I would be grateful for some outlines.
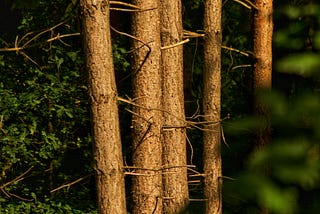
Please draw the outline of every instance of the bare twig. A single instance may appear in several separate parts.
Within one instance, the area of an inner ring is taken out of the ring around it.
[[[223,129],[223,126],[221,126],[221,136],[224,143],[229,149],[230,147],[226,141]]]
[[[189,201],[199,202],[206,201],[208,200],[206,199],[194,199],[190,198]]]
[[[0,185],[0,189],[2,189],[16,182],[18,182],[26,178],[24,176],[31,171],[34,167],[35,166],[32,166],[30,167],[24,172],[23,173],[12,180],[6,183],[1,186]]]
[[[148,58],[151,52],[151,48],[147,43],[136,37],[127,33],[123,32],[120,31],[111,26],[110,25],[111,30],[112,30],[121,35],[123,35],[133,39],[137,41],[138,41],[143,44],[143,45],[138,48],[133,50],[134,51],[141,48],[145,46],[149,49],[148,50],[142,62],[139,66],[136,71],[134,71],[130,74],[120,80],[120,83],[132,75],[133,75],[139,72],[142,68],[142,67]]]
[[[194,152],[192,144],[188,136],[187,137],[187,133],[185,133],[186,137],[186,142],[187,140],[189,147],[190,145],[190,162],[192,165],[193,161],[193,158]]]
[[[193,165],[175,165],[173,166],[163,166],[159,168],[145,168],[134,166],[126,166],[122,168],[127,169],[141,170],[145,171],[159,171],[175,168],[187,168],[185,167],[192,169],[190,168],[194,168],[197,166]]]
[[[75,180],[71,182],[60,186],[52,190],[50,190],[50,193],[52,193],[64,188],[67,188],[68,189],[73,185],[80,182],[81,181],[91,176],[92,176],[92,174],[88,174],[90,175],[87,175],[78,179]]]
[[[177,46],[182,45],[190,41],[189,39],[185,39],[185,40],[179,42],[175,44],[170,45],[161,47],[160,49],[163,50],[173,48]]]
[[[73,33],[69,34],[63,34],[65,35],[56,34],[58,35],[54,37],[47,40],[46,42],[51,42],[55,40],[60,40],[58,41],[62,42],[61,39],[62,38],[76,36],[80,36],[80,33]]]
[[[249,0],[244,0],[245,2],[238,0],[233,0],[233,1],[238,3],[251,10],[252,8],[252,7],[257,10],[258,10],[257,6],[256,6]]]
[[[214,121],[198,122],[187,121],[183,118],[181,118],[177,116],[171,112],[167,111],[163,109],[155,108],[150,108],[139,105],[134,102],[130,100],[119,97],[118,96],[118,101],[133,105],[133,106],[147,110],[149,110],[160,111],[169,115],[176,118],[177,119],[183,122],[191,127],[195,128],[199,130],[211,132],[215,132],[215,130],[208,129],[199,127],[198,124],[214,124],[222,122],[220,121],[222,120],[217,121]]]
[[[252,65],[251,64],[248,64],[244,65],[240,65],[232,67],[231,71],[232,70],[234,70],[240,68],[252,67]]]
[[[34,40],[39,37],[43,34],[47,32],[51,31],[60,26],[64,24],[64,22],[61,22],[56,25],[50,28],[43,31],[42,31],[33,37],[21,46],[23,47],[21,48],[24,48],[30,43]],[[21,40],[20,41],[21,43]]]
[[[183,38],[193,38],[204,37],[205,35],[203,32],[202,34],[186,30],[183,30]]]
[[[139,7],[133,4],[123,2],[119,1],[110,1],[110,5],[113,5],[111,4],[115,5],[126,6],[127,7],[136,9],[141,10]]]
[[[246,52],[233,48],[225,46],[222,45],[221,48],[232,51],[236,52],[248,57],[250,56],[250,53]]]

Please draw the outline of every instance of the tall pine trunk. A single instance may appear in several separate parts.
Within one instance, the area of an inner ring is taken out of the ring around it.
[[[204,121],[206,122],[204,134],[204,168],[205,178],[204,193],[206,201],[206,213],[211,214],[222,213],[222,209],[221,190],[222,186],[221,151],[220,152],[221,142],[220,140],[221,136],[220,124],[221,98],[221,42],[222,38],[221,21],[221,13],[222,7],[221,0],[205,0],[204,27],[205,34],[204,49],[204,90],[203,101]]]
[[[185,208],[188,204],[189,197],[188,188],[186,150],[186,136],[185,117],[184,106],[183,83],[183,45],[175,45],[182,41],[183,30],[182,21],[181,0],[161,0],[161,26],[162,62],[162,83],[164,118],[164,123],[162,131],[163,135],[163,165],[164,169],[163,173],[164,199],[164,213],[177,213]]]
[[[268,112],[265,106],[259,101],[258,92],[261,90],[271,90],[272,84],[272,46],[273,24],[273,4],[272,0],[256,0],[255,3],[257,9],[254,14],[254,55],[255,59],[254,68],[254,77],[253,81],[254,93],[254,111],[261,119],[262,126],[261,126],[256,135],[254,140],[255,148],[258,149],[266,145],[270,141],[271,133],[269,121],[269,117]],[[268,213],[268,210],[262,207],[259,213],[264,214]],[[265,173],[267,174],[268,170],[266,166]]]
[[[261,90],[270,90],[272,86],[272,43],[273,27],[272,14],[273,8],[272,0],[256,0],[255,4],[258,9],[254,12],[254,55],[255,59],[254,68],[254,78],[253,83],[255,96],[254,99],[254,110],[256,114],[260,115],[263,120],[268,121],[268,114],[265,108],[258,100],[257,94]],[[270,136],[270,129],[268,124],[262,128],[257,135],[255,144],[258,147],[262,146],[268,143]]]
[[[89,76],[89,90],[91,101],[92,124],[94,141],[94,157],[96,174],[98,207],[99,213],[126,213],[125,189],[123,167],[121,143],[120,136],[117,100],[117,92],[114,74],[111,40],[110,36],[109,13],[109,1],[102,1],[80,0],[83,20],[84,49],[86,56],[86,65]]]
[[[140,214],[162,213],[162,152],[161,135],[162,121],[161,102],[162,95],[161,92],[161,62],[160,39],[160,16],[159,12],[160,4],[160,0],[133,0],[134,4],[143,10],[133,14],[132,26],[133,28],[133,35],[147,44],[151,49],[150,54],[148,47],[135,39],[133,44],[135,49],[133,56],[133,84],[134,100],[137,105],[133,110],[134,112],[132,120],[133,134],[133,164],[136,169],[135,172],[137,173],[133,178],[133,214]]]

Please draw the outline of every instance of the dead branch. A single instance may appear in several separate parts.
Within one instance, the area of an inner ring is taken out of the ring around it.
[[[52,31],[56,28],[66,23],[63,22],[61,22],[56,25],[48,29],[44,30],[37,34],[25,43],[22,45],[22,49],[23,49],[30,43],[34,40],[41,36],[42,35],[50,31]],[[21,40],[16,44],[19,45],[19,43],[23,40]]]
[[[156,168],[145,168],[134,166],[126,166],[122,168],[127,169],[142,170],[147,171],[160,171],[168,169],[177,168],[186,168],[184,167],[190,168],[194,168],[197,166],[193,165],[176,165],[174,166],[163,166],[159,168],[155,169]]]
[[[6,183],[1,186],[0,185],[0,189],[3,189],[8,186],[16,182],[18,182],[26,178],[24,176],[30,172],[34,167],[35,166],[32,166],[30,167],[24,172],[12,180]]]
[[[234,70],[240,68],[252,67],[252,65],[251,64],[248,64],[244,65],[240,65],[232,67],[231,71],[232,70]]]
[[[160,49],[163,50],[172,48],[176,47],[180,45],[182,45],[189,42],[190,40],[189,39],[185,39],[185,40],[179,42],[175,44],[170,45],[161,47]]]
[[[206,199],[194,199],[190,198],[189,201],[199,202],[206,201],[208,200]]]
[[[139,72],[142,68],[142,67],[148,58],[151,52],[151,47],[147,44],[151,42],[149,42],[147,43],[136,37],[127,33],[120,31],[111,26],[110,25],[111,30],[112,30],[117,33],[121,35],[123,35],[133,39],[137,41],[138,41],[143,44],[143,45],[135,49],[128,52],[129,53],[137,50],[145,46],[149,49],[148,50],[142,62],[139,66],[136,71],[135,71],[123,78],[119,81],[120,83],[132,75],[133,75]]]
[[[60,186],[52,190],[50,190],[50,193],[52,193],[64,188],[67,188],[69,190],[70,187],[75,184],[78,183],[83,180],[91,176],[92,176],[92,174],[88,174],[90,175],[87,175],[78,179],[75,180],[71,182]]]
[[[6,191],[3,189],[0,190],[9,198],[14,197],[19,199],[20,200],[30,202],[34,200],[35,199],[28,199],[17,195]]]
[[[19,39],[19,35],[18,37],[17,35],[14,43],[14,47],[10,48],[0,48],[0,52],[10,52],[14,51],[18,54],[22,55],[38,67],[41,68],[39,64],[24,52],[22,51],[25,49],[33,47],[38,46],[44,43],[50,43],[50,48],[51,46],[51,42],[58,40],[63,44],[67,46],[71,46],[61,40],[61,38],[80,35],[80,33],[75,33],[62,35],[58,34],[57,36],[53,37],[53,30],[66,23],[62,22],[61,22],[56,25],[47,29],[43,30],[36,34],[35,33],[36,32],[29,32],[24,35],[23,35],[21,39]],[[41,36],[47,32],[51,32],[51,38],[44,41],[37,42],[31,45],[31,43]],[[35,34],[35,35],[28,40],[27,39],[31,34]],[[23,44],[24,40],[26,40],[25,43],[24,42]]]
[[[225,46],[222,45],[221,48],[232,51],[236,52],[245,56],[248,57],[250,56],[250,53],[249,52],[245,52],[237,49]]]
[[[133,4],[123,2],[119,1],[110,1],[110,5],[117,5],[124,6],[135,9],[139,10],[141,9],[137,6]]]
[[[194,152],[192,144],[188,136],[187,137],[187,133],[185,133],[186,137],[186,142],[187,140],[189,147],[190,145],[190,163],[193,164],[193,158]]]
[[[189,39],[187,38],[193,38],[204,37],[205,35],[206,34],[202,34],[186,30],[183,30],[183,38]]]
[[[198,124],[216,124],[221,122],[221,120],[217,121],[198,122],[187,121],[183,118],[181,118],[177,116],[170,112],[163,109],[155,108],[150,108],[139,105],[129,99],[125,99],[120,97],[118,97],[118,101],[133,105],[134,106],[143,109],[152,111],[152,110],[156,111],[160,111],[169,115],[176,118],[177,119],[183,122],[193,128],[195,128],[202,131],[214,132],[214,130],[203,128],[199,127]]]
[[[257,10],[258,10],[257,6],[253,5],[255,4],[253,3],[249,0],[244,0],[245,2],[238,0],[233,0],[233,1],[238,3],[247,8],[250,10],[253,8]]]
[[[70,46],[66,44],[60,39],[67,37],[78,36],[80,36],[80,33],[76,33],[66,34],[60,35],[58,32],[57,36],[54,37],[47,40],[45,41],[48,42],[52,42],[56,40],[58,40],[67,46]]]
[[[110,7],[110,10],[118,11],[129,12],[142,12],[157,9],[155,8],[145,9],[141,9],[141,8],[133,4],[123,2],[119,1],[110,1],[110,5],[115,5],[127,7],[129,8],[112,7]]]

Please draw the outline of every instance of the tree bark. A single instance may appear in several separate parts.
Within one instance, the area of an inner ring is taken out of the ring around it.
[[[184,106],[183,83],[183,45],[172,46],[182,41],[183,32],[182,21],[181,0],[161,0],[161,34],[162,54],[162,85],[164,117],[164,123],[162,131],[163,137],[163,155],[162,153],[164,172],[163,170],[164,202],[164,213],[178,213],[185,209],[188,204],[189,196],[188,189],[186,147],[186,136],[185,117]]]
[[[272,46],[273,24],[273,4],[272,0],[256,0],[254,5],[258,8],[254,13],[254,56],[255,56],[253,85],[254,89],[254,113],[260,117],[262,125],[260,129],[258,130],[254,140],[254,145],[257,150],[269,143],[271,135],[271,131],[269,121],[269,115],[267,110],[265,106],[259,101],[258,92],[262,90],[271,90],[272,86]],[[259,214],[267,214],[268,210],[264,208],[261,208]],[[266,166],[265,173],[268,174],[268,170]]]
[[[222,37],[221,20],[221,13],[222,7],[221,0],[205,0],[204,27],[205,32],[204,51],[204,94],[203,101],[204,121],[206,122],[204,134],[204,168],[205,178],[204,193],[206,201],[206,213],[209,214],[222,213],[222,199],[221,195],[222,181],[221,157],[220,144],[221,133],[220,129],[221,93],[221,41]]]
[[[94,157],[96,174],[98,209],[99,213],[126,213],[125,189],[121,143],[120,136],[117,102],[117,92],[114,73],[109,23],[109,1],[80,0],[83,22],[84,49],[86,57],[86,65],[89,76],[89,90],[91,101],[92,124],[94,141]]]
[[[256,0],[255,5],[257,6],[258,10],[255,11],[254,16],[254,54],[255,58],[254,69],[254,77],[253,84],[255,97],[254,98],[254,110],[256,114],[261,116],[262,122],[266,124],[258,133],[256,137],[255,147],[260,147],[268,143],[270,136],[270,128],[268,124],[268,112],[258,98],[257,95],[260,90],[270,90],[272,86],[272,43],[273,27],[272,14],[273,8],[272,0]]]
[[[256,0],[255,5],[257,9],[254,14],[254,54],[255,58],[254,69],[254,90],[256,91],[260,89],[267,89],[271,88],[272,82],[272,36],[273,32],[272,9],[272,0]]]
[[[160,38],[160,16],[159,12],[160,4],[160,0],[133,0],[134,4],[144,11],[133,13],[133,35],[147,44],[147,46],[136,40],[132,43],[135,49],[133,56],[133,92],[136,105],[133,110],[134,112],[132,120],[133,134],[133,164],[136,169],[137,176],[133,176],[133,214],[140,214],[162,213],[162,155],[161,132],[162,124],[161,99],[161,65]],[[149,52],[148,45],[152,50]]]

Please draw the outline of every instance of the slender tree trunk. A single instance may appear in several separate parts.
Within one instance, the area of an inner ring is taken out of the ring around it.
[[[254,54],[255,58],[254,69],[254,91],[261,89],[267,89],[271,88],[272,82],[272,36],[273,32],[272,9],[272,0],[256,0],[255,4],[258,9],[254,12]]]
[[[254,14],[254,54],[255,58],[254,69],[254,78],[253,82],[254,90],[254,109],[255,113],[261,117],[261,121],[263,125],[257,133],[255,137],[254,142],[256,149],[260,148],[267,144],[270,140],[271,133],[269,121],[269,116],[267,111],[264,105],[259,101],[258,94],[259,90],[270,90],[272,86],[272,46],[273,24],[273,4],[272,0],[256,0],[255,3],[257,9]],[[259,214],[267,214],[268,210],[262,207]],[[268,170],[266,167],[265,171],[266,175]]]
[[[255,3],[258,9],[254,14],[254,54],[255,58],[254,69],[254,78],[253,83],[255,96],[254,101],[254,109],[255,113],[262,116],[262,119],[268,120],[268,114],[264,106],[258,101],[257,94],[260,90],[270,90],[272,86],[272,46],[273,24],[272,18],[273,6],[272,0],[256,0]],[[256,140],[256,146],[259,147],[264,145],[268,143],[270,135],[270,131],[268,126],[265,126],[259,133]]]
[[[162,79],[163,83],[162,88],[163,95],[164,123],[162,131],[163,135],[163,165],[164,169],[163,173],[164,199],[164,213],[177,213],[185,208],[188,204],[189,197],[188,190],[186,151],[186,135],[184,106],[183,83],[183,46],[181,45],[170,47],[182,41],[183,30],[182,21],[181,0],[161,0],[161,37],[163,49],[162,52]]]
[[[109,23],[109,1],[80,0],[83,20],[84,51],[85,49],[87,70],[89,74],[89,89],[91,100],[92,123],[94,140],[94,157],[96,174],[98,207],[99,213],[126,213],[125,189],[121,146],[119,125],[117,103],[117,93],[115,81]]]
[[[206,201],[206,213],[211,214],[222,213],[222,201],[221,197],[222,179],[220,140],[221,136],[220,125],[220,115],[221,107],[220,103],[221,99],[221,41],[222,37],[221,26],[221,13],[222,7],[221,0],[205,0],[204,29],[206,34],[204,46],[204,92],[203,103],[204,119],[207,124],[205,127],[206,131],[204,131],[204,166],[205,180],[204,193]]]
[[[161,102],[162,95],[161,92],[161,65],[160,38],[160,13],[159,15],[160,4],[160,0],[135,0],[132,2],[144,11],[133,14],[133,35],[144,42],[152,49],[150,53],[148,47],[140,42],[135,40],[133,44],[136,50],[133,56],[133,79],[134,99],[137,106],[134,107],[133,121],[133,165],[137,168],[135,171],[137,175],[133,177],[133,214],[140,214],[162,213],[162,152],[161,135],[162,121]]]

